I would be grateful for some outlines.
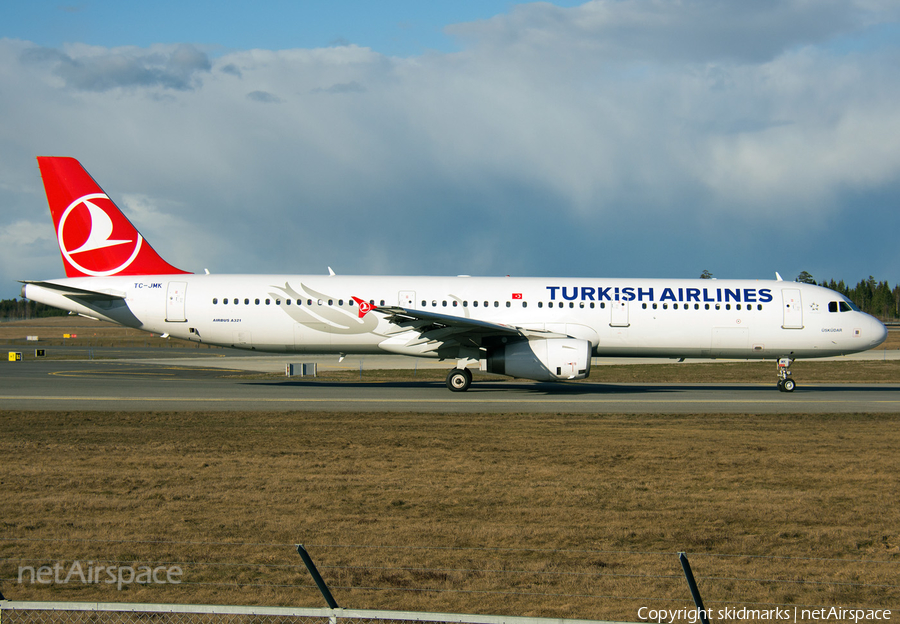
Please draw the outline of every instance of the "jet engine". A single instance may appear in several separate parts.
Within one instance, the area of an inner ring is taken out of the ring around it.
[[[550,338],[542,339],[525,340],[504,345],[489,352],[487,358],[481,361],[481,370],[514,377],[543,381],[553,381],[585,378],[589,375],[591,359],[591,345],[589,341],[570,338]]]

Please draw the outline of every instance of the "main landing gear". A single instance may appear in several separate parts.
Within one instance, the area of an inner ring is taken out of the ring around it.
[[[467,390],[471,384],[472,380],[472,373],[466,368],[453,368],[448,374],[446,380],[446,384],[449,389],[454,392],[463,392]]]
[[[791,372],[789,369],[793,361],[791,358],[782,358],[778,360],[777,367],[778,375],[779,379],[777,383],[778,389],[783,392],[793,392],[795,388],[795,383],[791,377]]]

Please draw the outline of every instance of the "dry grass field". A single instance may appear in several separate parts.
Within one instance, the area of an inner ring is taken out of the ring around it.
[[[701,415],[696,416],[347,414],[0,412],[0,589],[6,598],[325,606],[292,546],[304,542],[343,607],[587,618],[636,621],[638,607],[687,608],[692,605],[675,553],[687,550],[708,607],[830,606],[895,608],[900,602],[900,465],[898,419],[882,415],[819,416]],[[81,318],[64,317],[0,324],[0,344],[24,344],[25,335],[40,334],[41,345],[199,347]],[[589,381],[615,383],[775,382],[773,362],[729,363],[594,367]],[[87,565],[179,566],[183,571],[181,584],[129,585],[18,582],[19,567],[76,563]],[[797,362],[792,369],[799,383],[900,382],[900,361]],[[444,371],[365,371],[365,379],[443,379]],[[358,371],[328,371],[328,379],[359,379]],[[900,349],[900,332],[892,331],[883,349]]]
[[[708,607],[798,605],[896,608],[900,601],[900,460],[898,419],[884,415],[782,416],[523,415],[164,413],[0,412],[0,588],[7,598],[324,606],[291,544],[304,542],[343,607],[588,618],[636,621],[639,606],[688,608],[692,603],[675,554],[687,550]],[[97,565],[177,565],[183,569],[182,584],[138,585],[17,583],[18,567],[74,563]]]

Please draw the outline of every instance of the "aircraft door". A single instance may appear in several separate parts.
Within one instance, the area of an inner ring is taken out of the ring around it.
[[[411,309],[416,307],[415,304],[415,291],[400,291],[398,299],[400,307]]]
[[[782,289],[783,303],[783,308],[784,314],[782,327],[788,329],[803,329],[801,291],[798,289]]]
[[[629,319],[628,301],[611,301],[611,315],[610,326],[615,327],[626,327],[630,326]]]
[[[185,304],[186,282],[169,282],[167,288],[166,311],[166,322],[186,322],[185,311]]]

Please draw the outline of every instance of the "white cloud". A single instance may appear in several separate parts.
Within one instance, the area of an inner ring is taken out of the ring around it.
[[[34,211],[46,211],[33,158],[37,154],[75,155],[114,198],[127,208],[153,245],[177,267],[218,272],[320,272],[329,264],[342,273],[653,275],[693,276],[708,268],[718,276],[767,276],[777,269],[788,275],[804,269],[846,279],[889,265],[887,229],[900,223],[896,207],[900,171],[898,45],[839,51],[831,44],[842,37],[865,38],[867,29],[893,19],[891,5],[827,2],[598,1],[571,9],[542,4],[518,6],[510,14],[449,29],[466,44],[462,52],[398,59],[353,46],[305,50],[247,50],[211,57],[192,45],[105,49],[77,45],[50,51],[21,41],[0,40],[0,106],[6,115],[0,134],[0,202],[9,207],[0,222],[38,221]],[[862,211],[881,224],[861,258],[844,226]],[[61,269],[55,250],[31,265],[43,276]],[[4,284],[25,275],[3,263]]]

